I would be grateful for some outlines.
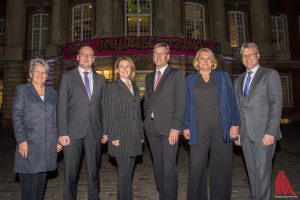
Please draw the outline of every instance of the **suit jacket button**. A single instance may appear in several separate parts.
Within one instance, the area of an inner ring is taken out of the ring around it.
[[[247,109],[247,106],[244,107]]]

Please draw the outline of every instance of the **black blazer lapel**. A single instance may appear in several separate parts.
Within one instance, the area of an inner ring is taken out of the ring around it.
[[[153,72],[149,75],[149,78],[147,83],[147,85],[148,83],[147,88],[149,88],[149,93],[151,90],[151,93],[154,93],[154,87],[155,75],[155,71]]]
[[[243,90],[245,77],[247,73],[245,71],[244,75],[243,73],[239,81],[241,82],[239,84],[238,82],[240,89],[239,90],[241,97],[245,98],[244,97]]]
[[[100,90],[94,88],[98,88],[97,85],[99,84],[99,80],[97,76],[95,71],[92,70],[93,76],[93,89],[91,97],[91,102],[93,100],[95,96],[98,96],[96,95],[99,91]]]
[[[38,104],[39,103],[40,105],[44,105],[42,104],[44,103],[38,93],[34,87],[32,83],[30,83],[27,85],[29,88],[29,89],[34,96],[34,97]],[[46,94],[46,89],[45,92]]]

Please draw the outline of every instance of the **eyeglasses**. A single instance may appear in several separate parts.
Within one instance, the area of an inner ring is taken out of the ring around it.
[[[157,56],[158,55],[164,55],[169,53],[167,52],[158,52],[154,51],[153,54]]]
[[[242,58],[250,58],[248,57],[252,58],[258,54],[256,53],[252,53],[248,54],[242,54]]]
[[[86,57],[90,59],[94,57],[94,54],[86,54],[80,53],[79,55],[82,57],[86,58]]]
[[[47,75],[47,72],[45,71],[40,71],[34,70],[36,71],[30,71],[33,73],[43,75]]]

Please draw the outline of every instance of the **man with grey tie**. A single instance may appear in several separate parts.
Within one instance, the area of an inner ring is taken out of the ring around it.
[[[80,166],[80,162],[83,150],[85,154],[85,163],[88,180],[88,200],[99,200],[99,173],[100,161],[101,139],[103,144],[108,140],[107,135],[103,135],[102,114],[101,108],[103,96],[103,92],[105,85],[105,78],[92,70],[92,65],[95,59],[93,49],[88,46],[81,47],[77,56],[78,66],[73,69],[63,73],[60,84],[57,108],[57,118],[59,141],[64,147],[64,163],[65,167],[64,182],[64,200],[76,200],[77,186],[77,182]]]
[[[241,123],[239,140],[235,142],[238,145],[242,145],[243,152],[250,182],[251,194],[253,200],[271,200],[272,159],[274,155],[276,146],[276,140],[281,139],[280,125],[280,121],[282,109],[282,94],[280,77],[277,71],[272,69],[266,68],[259,65],[259,60],[260,56],[258,48],[255,43],[244,43],[241,48],[242,62],[246,68],[246,72],[237,78],[235,82],[235,88],[240,110]]]

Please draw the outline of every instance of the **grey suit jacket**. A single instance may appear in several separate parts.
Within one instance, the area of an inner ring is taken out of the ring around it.
[[[108,151],[111,156],[134,156],[142,154],[142,145],[141,140],[144,140],[144,134],[142,124],[140,104],[140,99],[138,87],[133,83],[134,95],[133,95],[122,80],[117,80],[110,83],[106,86],[104,101],[104,123],[105,131],[108,135],[109,140],[108,147]],[[116,147],[117,146],[112,145],[112,140],[120,140],[120,146]]]
[[[164,72],[158,85],[154,92],[154,87],[155,71],[146,76],[146,86],[144,108],[144,127],[146,131],[149,131],[149,127],[151,118],[152,111],[154,115],[154,122],[157,130],[160,135],[168,135],[171,129],[173,129],[181,131],[183,128],[183,120],[185,105],[185,78],[183,72],[177,69],[168,66]]]
[[[235,88],[240,109],[241,125],[240,130],[241,140],[246,132],[249,136],[253,141],[262,141],[264,134],[272,135],[277,139],[281,139],[280,125],[280,121],[282,109],[282,93],[280,77],[277,71],[267,68],[260,66],[257,71],[254,77],[250,86],[248,94],[246,98],[243,95],[243,85],[246,73],[243,74],[238,77],[235,82]]]
[[[101,109],[103,95],[104,91],[105,82],[105,78],[97,73],[93,72],[93,91],[90,101],[86,92],[84,84],[81,78],[77,67],[62,74],[58,96],[57,113],[58,135],[61,136],[68,135],[72,139],[81,139],[85,136],[88,131],[92,131],[95,138],[99,138],[103,135],[102,118],[102,107]]]

